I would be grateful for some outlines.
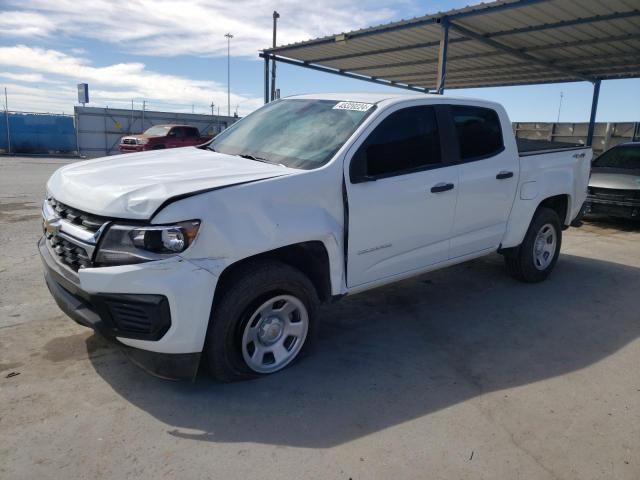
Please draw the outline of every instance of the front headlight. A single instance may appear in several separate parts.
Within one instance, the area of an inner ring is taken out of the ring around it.
[[[185,251],[193,242],[197,234],[200,224],[199,220],[192,220],[169,225],[155,225],[143,226],[114,224],[109,227],[100,242],[95,261],[96,266],[107,266],[133,264],[168,258]]]
[[[148,143],[150,141],[146,138],[137,138],[136,140],[136,144],[139,145],[144,145]]]

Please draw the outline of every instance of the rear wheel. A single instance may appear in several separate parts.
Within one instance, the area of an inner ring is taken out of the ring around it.
[[[283,369],[311,347],[317,331],[316,311],[319,301],[313,284],[302,272],[286,264],[273,260],[263,260],[246,264],[231,274],[217,294],[207,339],[206,355],[212,375],[215,379],[226,382],[240,380],[277,372]]]
[[[553,269],[557,261],[561,247],[562,235],[561,223],[557,213],[553,210],[548,208],[540,208],[535,214],[530,225],[523,242],[520,246],[505,253],[505,259],[507,267],[512,276],[522,281],[529,282],[538,282],[547,278]]]

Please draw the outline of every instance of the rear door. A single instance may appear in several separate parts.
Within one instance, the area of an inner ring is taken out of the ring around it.
[[[345,165],[345,175],[348,200],[348,249],[347,284],[352,287],[392,277],[448,260],[449,240],[455,211],[458,177],[458,167],[447,162],[449,156],[446,144],[442,143],[437,111],[434,106],[423,105],[401,108],[397,107],[369,127],[347,153]]]
[[[187,146],[196,145],[201,143],[199,130],[194,127],[184,127],[185,134],[184,137],[184,145]]]
[[[503,237],[518,185],[519,163],[518,153],[505,146],[502,129],[502,125],[509,125],[505,113],[502,121],[499,112],[490,108],[468,105],[451,105],[449,119],[453,126],[451,143],[458,149],[458,163],[460,161],[458,198],[450,245],[450,257],[455,258],[489,249],[497,249]]]

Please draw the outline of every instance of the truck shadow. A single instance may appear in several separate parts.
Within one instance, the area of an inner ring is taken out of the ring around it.
[[[254,381],[232,384],[214,384],[204,375],[195,384],[175,383],[155,379],[124,361],[119,352],[92,360],[95,370],[127,400],[167,425],[167,433],[176,437],[215,442],[250,442],[325,449],[439,410],[489,392],[531,383],[572,372],[604,359],[638,337],[640,332],[637,310],[637,293],[640,289],[640,269],[581,257],[563,255],[551,279],[540,284],[526,285],[512,280],[505,274],[500,257],[492,256],[346,299],[322,309],[322,333],[315,353],[282,373]],[[86,341],[92,349],[91,342],[103,342],[94,335]]]

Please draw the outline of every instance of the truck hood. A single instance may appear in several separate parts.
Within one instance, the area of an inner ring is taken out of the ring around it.
[[[92,214],[109,217],[133,219],[149,219],[164,202],[174,197],[193,194],[213,189],[295,173],[299,170],[192,147],[169,149],[106,157],[89,161],[82,161],[60,168],[52,175],[47,184],[48,195],[67,205]]]
[[[594,168],[589,182],[589,186],[602,188],[617,189],[632,190],[636,189],[640,190],[640,172],[636,171],[630,171],[627,173],[611,173],[610,171],[602,172]]]

